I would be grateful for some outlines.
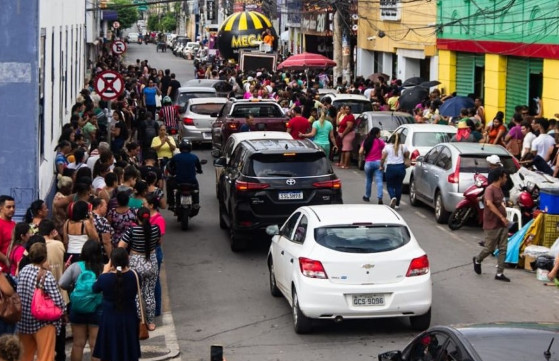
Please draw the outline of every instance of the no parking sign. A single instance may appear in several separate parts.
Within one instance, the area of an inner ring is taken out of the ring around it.
[[[114,71],[107,70],[102,72],[97,75],[94,81],[94,86],[96,91],[100,96],[104,100],[113,100],[119,97],[123,93],[124,89],[124,80],[120,74]]]
[[[112,42],[111,48],[112,52],[117,55],[123,54],[127,50],[127,46],[126,43],[120,40],[116,40]]]

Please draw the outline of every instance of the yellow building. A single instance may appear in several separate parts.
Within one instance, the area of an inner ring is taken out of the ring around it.
[[[399,0],[382,0],[378,1],[359,1],[358,10],[359,19],[358,24],[356,61],[357,65],[356,74],[366,76],[378,72],[385,73],[393,78],[406,79],[411,77],[420,76],[427,80],[434,80],[438,78],[438,61],[436,51],[436,1],[425,1],[403,2]]]

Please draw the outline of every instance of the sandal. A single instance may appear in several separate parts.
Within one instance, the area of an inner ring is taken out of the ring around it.
[[[150,324],[148,324],[147,327],[148,331],[155,331],[156,327],[156,325],[152,323]]]

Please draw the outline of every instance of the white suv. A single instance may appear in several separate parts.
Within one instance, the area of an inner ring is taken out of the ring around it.
[[[321,101],[326,98],[330,98],[332,101],[332,105],[338,110],[342,105],[346,105],[350,106],[353,115],[356,118],[362,113],[366,111],[373,111],[372,104],[365,96],[357,94],[338,94],[330,93],[321,97]]]

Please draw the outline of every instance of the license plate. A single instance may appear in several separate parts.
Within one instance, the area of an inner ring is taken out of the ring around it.
[[[181,196],[180,202],[181,200],[181,205],[192,205],[192,196]]]
[[[203,132],[205,133],[202,133],[203,137],[203,139],[211,139],[211,133],[207,132]]]
[[[385,300],[385,298],[383,294],[361,294],[357,295],[352,295],[353,306],[359,307],[380,306],[384,306]]]
[[[279,195],[279,200],[302,200],[303,198],[303,192],[301,191],[297,191],[293,192],[280,192]]]

